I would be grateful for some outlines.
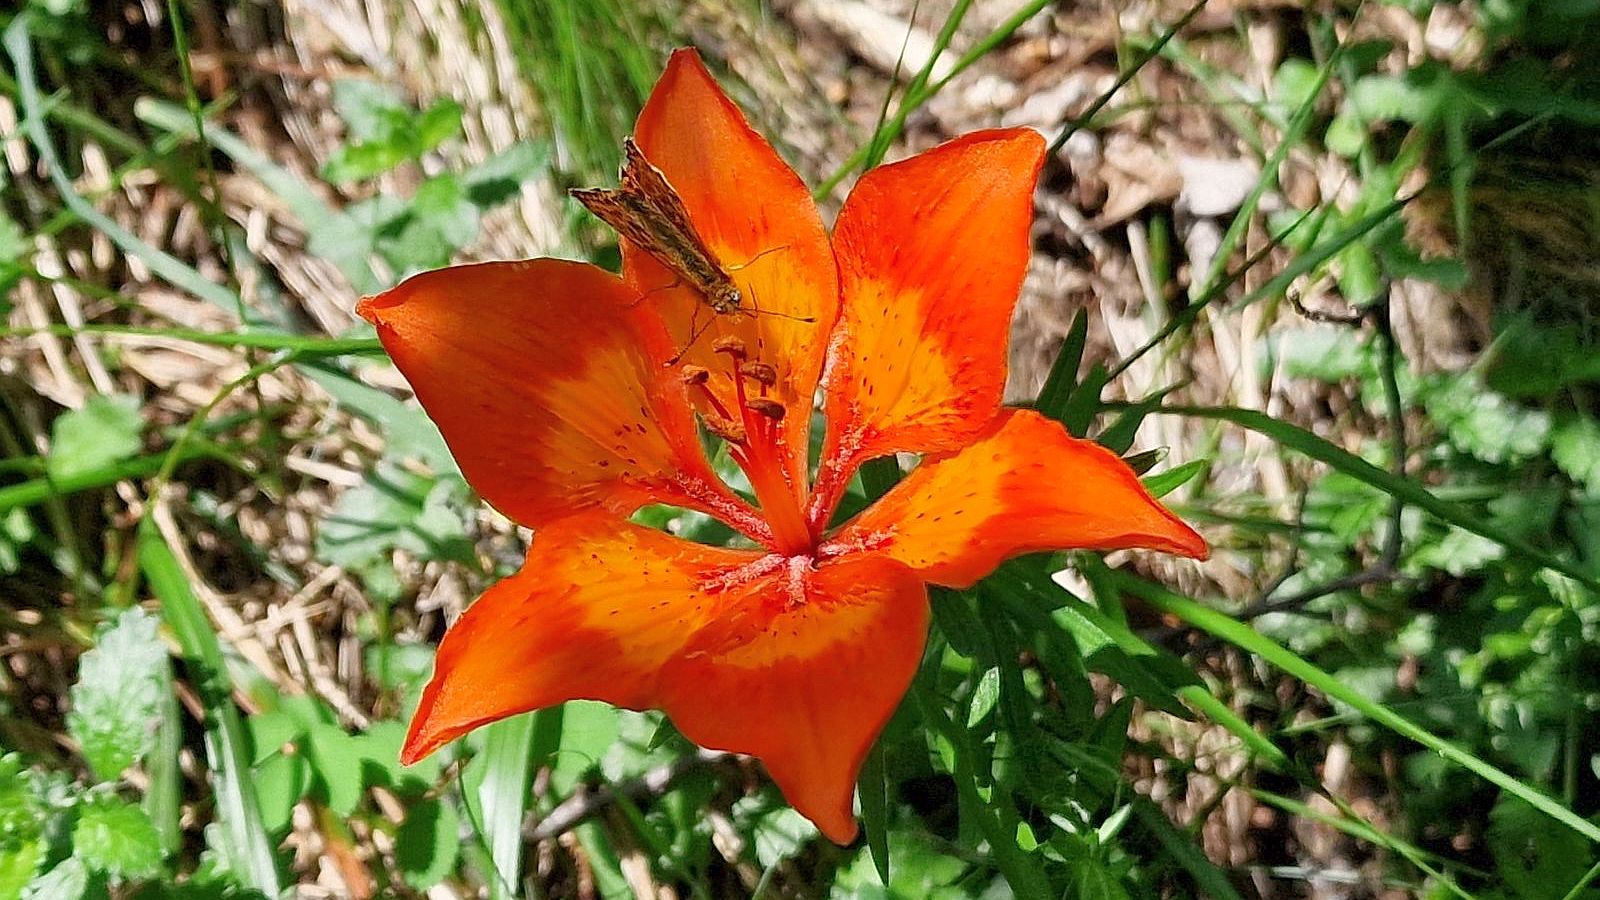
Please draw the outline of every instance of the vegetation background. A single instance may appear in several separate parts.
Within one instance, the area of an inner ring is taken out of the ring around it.
[[[1593,1],[903,0],[22,0],[0,21],[0,898],[159,897],[1134,897],[1600,898],[1600,5]],[[395,761],[406,718],[443,628],[483,586],[515,565],[527,537],[472,498],[432,428],[351,312],[355,298],[447,261],[565,254],[615,264],[614,239],[564,197],[568,186],[611,183],[621,140],[672,46],[694,45],[832,211],[862,168],[980,126],[1033,125],[1054,141],[1037,200],[1033,266],[1014,331],[1012,402],[1033,404],[1130,458],[1216,549],[1204,566],[1127,553],[1020,559],[971,592],[935,597],[936,628],[921,675],[862,776],[863,840],[842,850],[817,837],[746,760],[696,752],[660,718],[583,702],[493,726],[411,770]]]

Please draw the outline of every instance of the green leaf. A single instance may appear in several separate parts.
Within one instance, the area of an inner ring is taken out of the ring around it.
[[[482,210],[513,199],[518,193],[524,183],[541,177],[549,170],[550,150],[548,144],[520,141],[494,155],[462,174],[461,178],[467,197]]]
[[[413,802],[408,807],[405,820],[395,834],[395,859],[407,884],[419,891],[424,891],[443,881],[454,870],[460,847],[458,816],[452,806],[437,799]]]
[[[858,786],[860,800],[862,825],[867,849],[882,884],[889,884],[891,876],[888,823],[888,799],[890,788],[884,759],[886,751],[881,743],[869,750],[861,770]]]
[[[339,79],[333,83],[333,102],[336,111],[357,141],[371,141],[385,139],[391,129],[395,114],[408,114],[409,110],[403,99],[387,86],[366,79]]]
[[[25,509],[18,507],[7,510],[0,503],[0,574],[13,574],[20,570],[21,562],[21,552],[26,545],[35,539],[37,532],[33,520]]]
[[[38,784],[24,768],[21,758],[17,753],[0,756],[0,838],[37,836],[45,827],[49,814]]]
[[[1560,422],[1552,432],[1550,441],[1551,457],[1561,471],[1578,484],[1584,487],[1591,496],[1600,495],[1600,424],[1588,416],[1574,415]]]
[[[560,738],[559,732],[565,717],[560,707],[516,716],[489,725],[482,731],[483,749],[469,763],[463,779],[469,814],[476,810],[477,814],[472,820],[487,847],[496,877],[490,882],[490,896],[495,899],[515,896],[522,877],[522,860],[525,844],[522,827],[531,799],[532,776]]]
[[[761,865],[769,868],[797,855],[818,835],[817,828],[806,818],[788,806],[780,806],[758,819],[755,835],[755,849],[757,858]]]
[[[66,724],[94,773],[101,781],[113,781],[151,749],[161,713],[161,702],[168,688],[167,651],[157,635],[157,621],[136,607],[124,611],[114,625],[103,632],[95,648],[81,657],[78,681],[71,690],[72,707]]]
[[[1373,346],[1350,329],[1326,325],[1317,325],[1311,327],[1281,330],[1269,337],[1272,355],[1284,375],[1293,378],[1308,378],[1330,384],[1373,374],[1377,371],[1377,357]]]
[[[434,229],[454,250],[464,247],[477,236],[479,221],[478,207],[470,200],[462,182],[451,174],[442,174],[429,179],[420,186],[410,202],[413,214]]]
[[[313,788],[332,811],[343,817],[351,816],[359,805],[365,790],[361,748],[357,741],[336,724],[314,723],[308,730],[308,754],[312,763]]]
[[[405,146],[386,142],[363,142],[340,147],[323,166],[320,173],[324,179],[335,184],[345,184],[373,177],[398,166],[411,158]]]
[[[73,832],[73,851],[75,856],[91,869],[121,878],[137,879],[154,877],[162,870],[162,855],[159,833],[142,808],[108,795],[101,795],[86,802],[78,810],[78,820]]]
[[[1474,376],[1441,376],[1426,383],[1420,395],[1430,418],[1445,429],[1452,445],[1481,460],[1491,463],[1515,463],[1534,457],[1546,449],[1551,429],[1551,416],[1543,410],[1526,408],[1488,389]]]
[[[97,396],[89,398],[82,409],[69,411],[58,417],[52,427],[51,451],[47,459],[47,472],[53,479],[62,479],[92,471],[136,455],[141,449],[141,432],[143,427],[138,398],[123,395]]]
[[[1155,498],[1161,498],[1180,488],[1209,467],[1211,461],[1207,459],[1195,459],[1166,471],[1145,477],[1142,481],[1147,491]]]
[[[1077,437],[1085,437],[1089,426],[1100,409],[1101,393],[1110,375],[1103,366],[1095,364],[1062,405],[1059,419],[1071,434]]]
[[[445,99],[434,103],[416,119],[414,126],[416,157],[432,150],[461,131],[463,112],[462,107],[453,100]]]
[[[1065,404],[1078,387],[1077,372],[1080,365],[1087,338],[1088,319],[1087,310],[1080,310],[1074,320],[1042,387],[1037,396],[1035,408],[1043,414],[1059,421],[1063,420],[1065,413]]]
[[[568,794],[585,774],[595,767],[619,734],[618,711],[606,703],[578,700],[565,703],[561,726],[560,747],[551,766],[550,781],[552,791],[561,796]]]
[[[389,551],[400,548],[424,560],[471,561],[472,546],[453,501],[462,489],[455,477],[436,479],[407,469],[385,460],[368,476],[365,483],[342,494],[320,526],[315,543],[318,555],[330,563],[350,567],[371,560],[384,560]]]
[[[1143,476],[1165,459],[1169,452],[1169,447],[1157,447],[1152,449],[1124,456],[1122,460],[1136,475]]]
[[[262,822],[267,831],[274,834],[283,834],[291,824],[293,808],[305,795],[310,783],[310,766],[303,755],[279,751],[254,766],[252,770]]]
[[[1505,794],[1491,811],[1487,839],[1494,856],[1495,869],[1519,898],[1556,897],[1555,890],[1576,883],[1594,859],[1591,849],[1582,836],[1568,830],[1551,828],[1543,814],[1521,799]]]
[[[58,864],[48,872],[32,881],[23,895],[24,900],[78,900],[84,896],[88,888],[89,874],[83,862],[76,857],[69,857]]]
[[[44,840],[36,837],[10,841],[8,845],[0,849],[0,898],[7,900],[21,896],[25,888],[35,877],[45,858],[46,846]]]
[[[1102,863],[1096,858],[1087,855],[1074,861],[1074,865],[1077,875],[1077,897],[1081,900],[1129,900],[1129,896],[1115,875]]]

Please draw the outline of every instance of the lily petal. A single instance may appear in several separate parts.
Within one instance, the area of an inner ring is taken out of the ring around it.
[[[866,460],[896,452],[937,453],[956,449],[986,428],[999,407],[1006,376],[1006,352],[1010,320],[1028,264],[1033,187],[1044,158],[1044,140],[1031,129],[1005,129],[971,133],[907,160],[873,169],[862,177],[842,208],[833,235],[843,306],[828,358],[826,377],[828,432],[812,512],[813,523],[824,522],[856,467]]]
[[[837,843],[849,843],[857,831],[850,804],[860,764],[911,682],[926,639],[928,611],[924,585],[907,567],[881,556],[849,555],[823,563],[698,545],[596,512],[550,525],[537,534],[522,571],[487,591],[446,634],[401,754],[408,765],[472,729],[507,716],[575,699],[596,699],[632,709],[663,708],[686,737],[706,747],[756,756],[792,804]]]
[[[662,673],[662,705],[682,733],[702,746],[750,754],[760,759],[791,805],[837,844],[850,843],[858,831],[850,804],[859,771],[869,749],[910,685],[924,649],[929,612],[924,585],[908,568],[881,556],[845,556],[812,569],[808,559],[789,560],[792,567],[748,589],[736,607],[700,632]]]
[[[525,261],[458,266],[414,276],[386,293],[360,301],[357,312],[375,325],[386,350],[413,387],[471,483],[486,500],[515,521],[535,527],[582,510],[602,508],[624,515],[651,501],[703,510],[762,540],[766,524],[715,477],[700,448],[682,385],[663,379],[650,351],[667,340],[631,288],[611,274],[585,264],[547,259]]]
[[[804,184],[719,87],[693,49],[675,51],[637,121],[635,139],[646,158],[661,170],[682,199],[699,234],[742,291],[746,309],[760,309],[754,314],[715,315],[700,295],[684,285],[664,290],[676,277],[637,248],[623,242],[624,274],[661,313],[674,340],[668,359],[686,346],[682,361],[711,370],[710,387],[730,409],[736,407],[727,360],[712,352],[718,337],[737,337],[755,358],[778,369],[773,398],[785,406],[783,443],[789,476],[798,493],[803,487],[812,403],[830,328],[838,314],[838,286],[832,252],[821,217]]]
[[[1030,410],[1007,410],[998,417],[991,432],[965,449],[944,459],[926,461],[880,500],[847,525],[822,550],[823,555],[865,550],[895,558],[932,583],[958,588],[971,586],[1010,556],[1042,550],[1148,548],[1205,560],[1209,551],[1202,537],[1149,495],[1131,469],[1112,452],[1092,442],[1071,437],[1059,424]]]
[[[520,572],[491,586],[447,632],[436,655],[435,670],[412,721],[401,758],[408,765],[472,729],[508,716],[574,699],[594,699],[637,710],[657,705],[660,668],[726,604],[721,593],[710,588],[762,558],[760,554],[699,545],[601,513],[587,513],[549,525],[537,533]]]

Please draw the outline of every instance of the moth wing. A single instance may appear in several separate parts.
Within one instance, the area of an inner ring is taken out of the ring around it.
[[[696,250],[710,259],[710,255],[698,233],[681,198],[660,170],[645,158],[631,137],[624,140],[624,160],[621,182],[622,190],[636,194],[646,202],[665,227],[688,237]]]
[[[674,249],[652,223],[652,211],[647,203],[625,188],[621,190],[601,189],[573,189],[569,193],[599,218],[617,231],[621,237],[653,257],[665,263],[671,260]]]

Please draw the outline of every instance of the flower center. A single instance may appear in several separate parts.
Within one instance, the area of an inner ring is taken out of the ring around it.
[[[723,337],[714,346],[714,351],[728,359],[737,408],[731,411],[709,388],[710,371],[699,366],[685,366],[682,371],[685,382],[698,390],[707,407],[700,412],[706,428],[729,444],[730,454],[747,476],[771,529],[776,550],[787,556],[809,555],[816,541],[803,513],[799,490],[791,483],[778,442],[785,410],[782,404],[768,396],[778,379],[774,366],[750,359],[742,341]]]

